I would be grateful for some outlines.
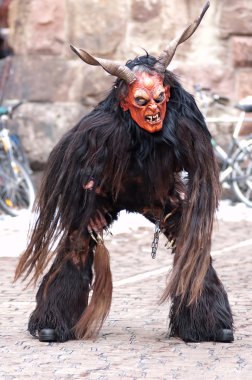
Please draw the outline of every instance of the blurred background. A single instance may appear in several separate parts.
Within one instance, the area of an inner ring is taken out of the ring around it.
[[[16,99],[24,102],[15,112],[15,121],[34,174],[35,182],[39,180],[39,175],[43,169],[49,153],[62,134],[71,127],[100,100],[106,95],[114,80],[100,68],[90,67],[76,57],[69,47],[70,43],[83,48],[98,56],[126,61],[142,54],[144,48],[151,54],[158,56],[172,38],[198,16],[204,4],[204,0],[120,0],[0,0],[0,104]],[[232,104],[252,93],[252,2],[245,0],[212,0],[211,5],[198,29],[191,39],[179,46],[169,69],[176,73],[185,88],[193,94],[196,83],[209,89],[229,98]],[[212,132],[224,141],[231,129],[212,123]]]

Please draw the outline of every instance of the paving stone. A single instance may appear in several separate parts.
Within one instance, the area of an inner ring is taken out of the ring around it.
[[[13,284],[13,276],[18,257],[0,257],[0,379],[7,380],[25,379],[48,380],[78,379],[99,380],[135,379],[168,380],[173,379],[186,380],[250,380],[252,371],[252,320],[251,311],[252,303],[251,288],[252,284],[251,273],[252,266],[251,253],[251,221],[228,222],[220,220],[215,226],[213,240],[213,251],[214,265],[228,293],[234,316],[236,330],[234,342],[229,344],[208,342],[187,344],[177,338],[167,339],[166,335],[168,323],[169,304],[158,305],[158,300],[165,285],[166,277],[166,270],[172,263],[170,252],[165,246],[165,239],[161,238],[156,260],[151,259],[150,248],[153,236],[153,229],[147,225],[134,231],[118,233],[113,237],[107,237],[107,246],[110,252],[113,277],[114,281],[113,300],[110,314],[96,340],[78,341],[70,341],[63,343],[42,343],[31,337],[27,331],[27,320],[34,307],[36,289],[26,287],[20,282]],[[0,238],[5,235],[3,227]],[[7,231],[11,231],[10,221]],[[13,239],[17,234],[21,231],[13,233]]]

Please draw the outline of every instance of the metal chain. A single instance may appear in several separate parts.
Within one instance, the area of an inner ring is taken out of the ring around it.
[[[160,220],[156,220],[154,234],[154,236],[152,244],[152,250],[151,255],[152,259],[155,259],[158,247],[159,238],[160,230]]]

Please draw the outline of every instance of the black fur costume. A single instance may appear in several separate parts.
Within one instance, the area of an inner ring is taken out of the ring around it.
[[[131,117],[129,111],[124,112],[119,105],[120,100],[127,92],[127,84],[121,79],[117,79],[109,95],[75,127],[63,136],[50,155],[37,202],[38,219],[29,244],[18,265],[16,278],[23,274],[27,277],[33,273],[33,280],[37,280],[53,256],[54,261],[49,271],[44,277],[37,294],[37,305],[30,317],[28,328],[31,334],[41,338],[46,329],[53,334],[49,340],[63,341],[76,338],[87,338],[96,335],[108,313],[111,301],[112,285],[108,254],[103,243],[95,233],[90,235],[88,228],[90,221],[102,215],[106,220],[108,226],[115,221],[120,210],[140,213],[154,223],[159,219],[162,232],[173,243],[174,264],[169,283],[163,295],[163,301],[170,297],[172,304],[170,314],[170,336],[179,337],[186,341],[233,341],[233,320],[226,293],[212,266],[210,252],[213,221],[219,195],[218,171],[211,145],[211,137],[193,97],[183,89],[173,74],[166,70],[164,74],[164,84],[170,86],[171,94],[162,130],[153,134],[140,129]],[[126,66],[135,71],[156,72],[157,58],[147,55],[128,62]],[[89,292],[95,273],[92,299],[88,305]],[[184,169],[188,174],[187,180],[182,180],[180,173]],[[92,189],[83,188],[90,181],[94,181]],[[51,250],[56,245],[55,251]]]

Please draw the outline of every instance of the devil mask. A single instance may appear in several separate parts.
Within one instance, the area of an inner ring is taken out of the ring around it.
[[[174,56],[177,46],[187,40],[196,30],[210,4],[208,1],[204,7],[199,18],[186,28],[180,35],[170,42],[161,54],[153,68],[153,75],[144,71],[135,72],[125,65],[109,60],[95,57],[83,50],[75,47],[71,45],[72,50],[83,60],[90,65],[102,66],[105,71],[125,81],[128,85],[128,92],[125,98],[120,100],[120,105],[124,111],[129,111],[133,120],[136,122],[139,127],[151,133],[161,131],[166,111],[166,105],[170,96],[170,87],[163,84],[163,74]]]
[[[163,79],[160,75],[156,74],[153,75],[146,72],[139,72],[135,73],[136,79],[133,83],[129,85],[127,96],[121,100],[120,105],[124,111],[130,110],[129,111],[133,120],[137,123],[139,127],[151,133],[159,131],[162,127],[162,126],[166,111],[166,104],[170,96],[170,86],[163,86]]]

